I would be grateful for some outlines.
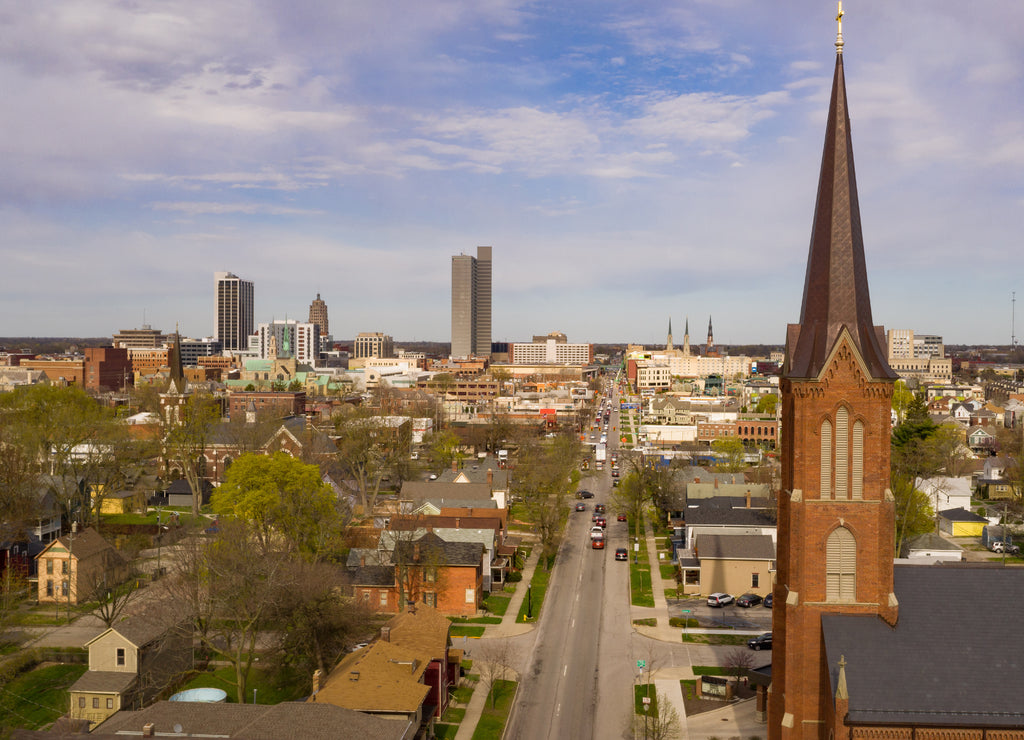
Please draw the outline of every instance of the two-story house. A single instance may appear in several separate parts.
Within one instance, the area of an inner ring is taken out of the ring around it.
[[[110,587],[120,584],[128,574],[128,564],[116,549],[94,530],[90,528],[63,536],[47,545],[36,557],[38,581],[38,602],[77,604],[92,595],[99,588]]]

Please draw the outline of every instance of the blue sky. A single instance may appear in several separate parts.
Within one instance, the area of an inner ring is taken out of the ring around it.
[[[797,321],[834,58],[835,4],[824,0],[668,0],[628,3],[594,0],[378,0],[374,2],[218,0],[0,2],[0,158],[0,335],[105,335],[143,323],[196,336],[212,335],[213,272],[227,269],[256,283],[256,321],[303,317],[318,291],[328,304],[335,337],[380,330],[399,339],[450,340],[450,257],[494,246],[494,340],[521,341],[557,328],[574,341],[662,342],[670,316],[679,343],[686,317],[698,342],[713,316],[717,343],[783,343],[786,323]],[[1021,294],[1018,336],[1024,333],[1024,287],[1019,228],[1024,210],[1024,55],[1021,50],[1024,4],[929,0],[847,0],[844,59],[875,323],[944,335],[947,343],[1009,343],[1012,290]]]

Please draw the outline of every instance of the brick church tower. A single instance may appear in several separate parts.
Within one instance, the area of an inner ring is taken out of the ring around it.
[[[840,3],[836,61],[799,324],[788,326],[785,361],[780,387],[782,403],[782,474],[778,513],[778,561],[773,614],[774,647],[768,713],[769,739],[827,738],[836,718],[829,674],[839,669],[826,663],[821,618],[829,614],[871,615],[895,625],[898,607],[893,591],[894,505],[889,487],[891,398],[896,375],[887,364],[883,330],[872,323],[843,69]]]

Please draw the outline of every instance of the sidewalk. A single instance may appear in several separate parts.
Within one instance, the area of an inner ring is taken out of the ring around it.
[[[645,533],[645,541],[651,572],[651,580],[654,603],[654,607],[645,607],[631,606],[630,611],[631,620],[655,618],[657,622],[655,627],[636,625],[635,630],[641,635],[662,641],[671,642],[679,642],[681,638],[681,629],[677,627],[670,627],[667,600],[665,594],[664,580],[661,578],[656,541],[650,522],[645,515],[644,521]]]
[[[527,587],[531,582],[539,560],[539,546],[534,546],[522,572],[523,576],[511,598],[501,623],[486,626],[482,639],[496,639],[512,637],[530,632],[534,629],[534,625],[516,622],[521,607],[526,595]],[[471,740],[482,715],[487,699],[485,688],[482,684],[478,683],[467,706],[455,740]]]

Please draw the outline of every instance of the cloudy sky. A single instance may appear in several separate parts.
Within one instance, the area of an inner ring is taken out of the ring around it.
[[[558,328],[573,341],[663,341],[670,317],[679,343],[687,316],[695,343],[713,316],[717,343],[782,343],[786,324],[797,320],[835,50],[835,4],[829,0],[346,0],[0,0],[0,162],[0,336],[101,336],[143,324],[196,336],[212,335],[213,272],[226,269],[255,282],[257,321],[305,317],[317,292],[328,304],[335,337],[376,330],[404,339],[450,340],[450,256],[494,246],[494,340],[520,341]],[[844,10],[845,65],[875,323],[943,335],[948,343],[1009,343],[1012,291],[1020,293],[1016,335],[1024,335],[1024,264],[1021,246],[1024,181],[1024,3],[951,0],[847,0]]]

